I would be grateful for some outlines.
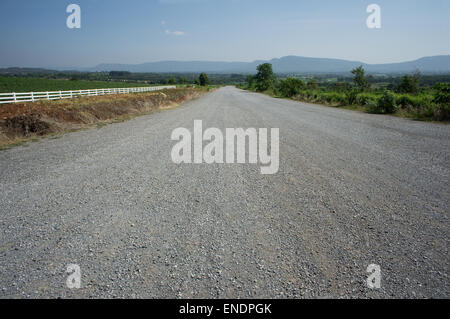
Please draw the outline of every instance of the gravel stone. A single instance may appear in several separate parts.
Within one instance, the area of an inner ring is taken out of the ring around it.
[[[361,113],[285,100],[225,87],[174,109],[95,129],[67,134],[55,139],[45,139],[0,152],[0,298],[375,298],[449,298],[449,237],[450,126]],[[260,175],[259,165],[245,164],[173,164],[170,157],[173,142],[170,138],[172,130],[179,127],[191,129],[196,119],[203,119],[203,127],[232,128],[280,128],[280,169],[276,175]],[[382,280],[380,289],[369,289],[366,285],[368,264],[381,265]],[[67,264],[78,264],[81,269],[81,289],[67,289]]]

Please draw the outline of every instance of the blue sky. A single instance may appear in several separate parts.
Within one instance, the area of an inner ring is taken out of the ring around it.
[[[424,56],[450,54],[450,0],[444,0],[318,0],[95,0],[0,0],[0,67],[16,66],[29,67],[87,67],[102,63],[139,63],[166,60],[249,61],[292,55],[349,59],[370,63],[384,63],[411,60]],[[382,29],[368,29],[366,25],[366,7],[372,3],[380,4],[382,12]],[[82,11],[81,29],[68,29],[66,25],[66,7],[72,3],[79,4]]]

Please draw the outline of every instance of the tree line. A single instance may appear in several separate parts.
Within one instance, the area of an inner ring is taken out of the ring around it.
[[[270,63],[265,63],[258,66],[256,75],[248,75],[246,79],[246,85],[241,87],[259,92],[265,92],[274,96],[289,98],[338,106],[353,106],[362,108],[366,111],[373,113],[381,113],[390,114],[397,113],[417,118],[445,121],[450,120],[450,82],[435,83],[433,87],[419,85],[422,75],[418,72],[401,76],[397,84],[391,84],[384,88],[373,88],[371,75],[367,75],[362,65],[352,70],[352,82],[338,82],[331,84],[320,85],[314,76],[307,81],[294,77],[289,77],[278,80],[274,73]]]

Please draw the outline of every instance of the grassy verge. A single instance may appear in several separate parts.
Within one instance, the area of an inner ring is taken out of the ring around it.
[[[324,91],[319,89],[313,90],[299,90],[299,92],[289,97],[285,96],[276,90],[271,89],[263,92],[260,92],[276,98],[283,98],[303,102],[341,108],[368,113],[379,114],[387,114],[395,116],[417,120],[445,123],[449,123],[450,119],[450,107],[448,102],[440,103],[436,102],[436,95],[428,92],[415,95],[409,94],[400,94],[389,92],[365,92],[361,93],[351,92]],[[249,88],[242,87],[244,90]]]
[[[41,137],[55,137],[59,134],[94,127],[100,128],[105,125],[124,121],[134,117],[178,106],[182,102],[196,98],[208,92],[211,88],[190,88],[187,87],[154,92],[88,97],[51,101],[40,101],[32,103],[4,104],[0,106],[0,149],[21,145],[25,142],[34,140]]]

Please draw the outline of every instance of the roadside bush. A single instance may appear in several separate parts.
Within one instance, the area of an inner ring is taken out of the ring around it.
[[[246,78],[247,85],[247,89],[252,90],[256,89],[255,88],[255,85],[256,81],[255,76],[251,75],[248,75]]]
[[[356,99],[356,103],[357,105],[366,106],[370,100],[377,100],[376,95],[368,93],[361,93],[357,95]]]
[[[435,117],[438,106],[435,104],[428,104],[421,107],[419,108],[415,108],[413,112],[411,113],[415,114],[415,117],[421,119],[431,119]]]
[[[352,105],[357,104],[357,102],[358,90],[352,89],[345,93],[346,101],[348,105]]]
[[[296,97],[296,99],[303,100],[310,102],[312,102],[316,100],[317,98],[317,92],[312,90],[303,90],[305,91],[301,91]]]
[[[376,110],[378,106],[378,100],[376,99],[371,99],[373,98],[366,100],[366,105],[368,112],[373,113],[378,113],[374,110]]]
[[[404,95],[396,95],[395,100],[397,106],[403,109],[415,111],[418,111],[423,110],[435,104],[434,98],[433,95],[428,94],[424,94],[416,95],[417,96],[406,94],[402,94]]]
[[[445,104],[447,105],[439,105],[434,108],[433,117],[435,120],[442,121],[450,121],[450,104]]]
[[[370,113],[385,114],[391,114],[396,112],[395,96],[390,92],[389,91],[385,91],[381,97],[377,100],[376,105],[372,103],[368,104],[369,108]]]
[[[332,92],[325,92],[319,94],[319,101],[324,103],[341,105],[345,105],[347,100],[345,95],[344,93]]]
[[[435,95],[434,102],[436,103],[444,105],[449,105],[450,103],[450,95],[449,93],[439,92]]]
[[[434,102],[443,105],[449,105],[450,103],[450,83],[439,83],[434,86],[434,87],[436,91]]]
[[[299,94],[300,92],[305,86],[304,82],[302,80],[295,78],[288,78],[280,81],[278,90],[281,96],[290,98],[294,96]]]
[[[396,97],[396,104],[400,107],[402,108],[413,107],[415,106],[415,104],[413,100],[410,96],[406,95],[400,95]]]

